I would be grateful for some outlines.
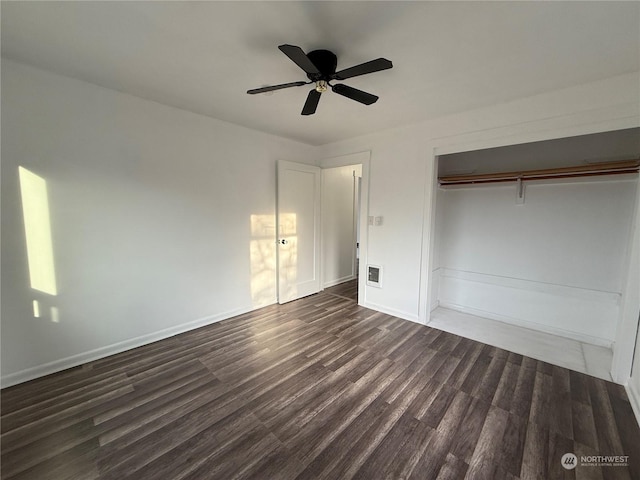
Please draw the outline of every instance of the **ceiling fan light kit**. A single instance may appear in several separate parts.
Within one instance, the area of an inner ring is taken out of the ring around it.
[[[363,104],[370,105],[376,102],[379,97],[343,84],[331,85],[331,81],[336,80],[340,81],[362,75],[392,68],[392,62],[384,58],[380,58],[336,72],[337,64],[337,58],[335,54],[327,50],[314,50],[307,54],[298,46],[285,44],[277,47],[306,73],[310,81],[306,82],[300,81],[248,90],[247,94],[259,94],[281,89],[311,84],[315,84],[315,88],[310,91],[301,113],[303,115],[311,115],[315,113],[321,94],[330,88],[333,92]]]
[[[322,93],[328,90],[327,84],[328,86],[327,81],[323,80],[318,80],[316,83],[316,85],[315,90],[321,93]]]

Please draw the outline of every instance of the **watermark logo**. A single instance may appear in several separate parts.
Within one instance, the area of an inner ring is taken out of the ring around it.
[[[561,460],[561,464],[564,469],[570,470],[574,469],[577,465],[577,457],[575,454],[571,453],[567,453],[562,456]]]
[[[629,456],[621,455],[589,455],[585,456],[581,456],[579,460],[579,465],[582,467],[624,467],[628,466],[628,462]],[[572,453],[565,453],[561,458],[561,463],[562,467],[568,470],[575,469],[578,465],[578,457]]]

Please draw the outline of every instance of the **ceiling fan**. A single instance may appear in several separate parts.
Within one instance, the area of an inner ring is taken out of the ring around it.
[[[285,44],[277,47],[305,72],[310,80],[309,82],[300,81],[248,90],[247,94],[258,94],[286,88],[295,87],[315,83],[315,88],[310,91],[301,113],[303,115],[311,115],[315,113],[321,94],[331,88],[333,92],[369,106],[376,102],[379,97],[343,84],[333,84],[329,83],[334,80],[343,80],[362,75],[392,68],[392,62],[384,58],[380,58],[336,72],[337,58],[335,54],[327,50],[314,50],[307,54],[298,46]]]

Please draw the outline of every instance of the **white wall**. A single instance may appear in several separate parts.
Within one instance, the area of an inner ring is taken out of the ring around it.
[[[2,59],[2,373],[4,386],[275,302],[275,236],[272,220],[275,212],[275,167],[277,158],[313,163],[314,148],[28,67]],[[30,289],[17,167],[23,166],[47,181],[58,295],[52,296]],[[33,318],[32,300],[41,301],[42,318]],[[59,322],[52,322],[50,307],[58,308]]]
[[[358,298],[363,298],[365,306],[408,319],[417,320],[420,277],[420,262],[414,260],[417,252],[419,258],[422,241],[425,169],[426,165],[422,144],[410,130],[386,132],[366,137],[366,141],[322,147],[323,157],[334,157],[360,151],[371,151],[368,185],[368,202],[365,206],[369,216],[383,216],[383,225],[364,226],[368,236],[366,252],[361,252],[361,263],[383,266],[383,288],[369,287]]]
[[[515,205],[516,185],[493,185],[449,188],[440,192],[438,208],[443,211],[439,245],[440,271],[439,304],[487,317],[525,325],[593,343],[610,346],[614,340],[619,314],[619,304],[627,267],[626,260],[637,182],[637,178],[602,177],[596,180],[555,183],[526,182],[524,205]]]
[[[356,181],[362,174],[362,165],[350,165],[341,167],[327,168],[322,170],[322,265],[323,289],[356,278],[356,250],[355,252],[357,214]]]
[[[460,113],[431,121],[339,142],[321,147],[321,157],[337,156],[365,150],[371,151],[369,215],[384,215],[385,225],[369,229],[368,262],[384,266],[384,288],[365,287],[365,305],[408,319],[425,323],[433,303],[428,304],[431,272],[429,263],[432,239],[432,209],[435,199],[434,155],[634,127],[640,126],[639,109],[638,73],[633,73],[579,86],[541,94],[486,108]]]
[[[384,287],[362,289],[364,305],[424,324],[428,319],[429,264],[432,236],[432,206],[435,195],[434,155],[638,126],[638,73],[634,73],[531,97],[321,147],[313,148],[47,73],[3,60],[2,79],[2,299],[2,370],[5,383],[51,371],[274,301],[273,249],[268,243],[275,200],[275,160],[281,158],[300,162],[370,151],[363,175],[368,201],[363,207],[369,215],[384,216],[384,225],[365,229],[366,262],[384,266]],[[60,324],[33,318],[31,307],[34,294],[29,290],[16,169],[21,164],[48,180],[59,294],[48,303],[59,308]]]

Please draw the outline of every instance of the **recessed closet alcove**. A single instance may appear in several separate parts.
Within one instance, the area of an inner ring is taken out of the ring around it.
[[[638,185],[638,161],[640,157],[640,129],[635,128],[440,156],[438,160],[439,185],[436,196],[435,234],[432,276],[431,309],[437,313],[464,313],[574,340],[582,343],[612,349],[620,316],[621,297],[629,265],[628,260]]]

